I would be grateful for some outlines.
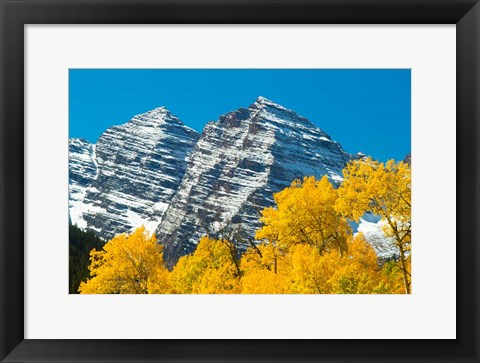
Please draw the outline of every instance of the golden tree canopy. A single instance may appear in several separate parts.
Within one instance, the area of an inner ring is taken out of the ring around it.
[[[299,244],[307,244],[316,248],[320,252],[335,248],[343,252],[346,248],[346,237],[351,231],[346,219],[334,208],[337,198],[337,191],[325,175],[320,181],[316,181],[314,177],[305,177],[302,181],[296,180],[289,187],[274,195],[276,207],[267,208],[263,210],[261,219],[263,226],[256,234],[255,238],[259,240],[266,239],[281,246],[289,247]]]
[[[92,250],[90,254],[90,279],[80,285],[79,292],[83,294],[145,294],[153,290],[157,293],[167,293],[167,271],[163,264],[162,247],[158,244],[154,235],[150,236],[142,226],[130,234],[121,234],[106,243],[101,251]]]
[[[401,162],[397,163],[393,160],[383,163],[367,158],[350,162],[344,170],[344,181],[338,190],[339,197],[336,203],[337,210],[345,216],[358,221],[363,214],[368,211],[380,216],[384,222],[383,229],[387,237],[392,237],[399,254],[400,265],[404,275],[405,293],[410,293],[410,273],[411,233],[411,170],[409,164]]]
[[[280,249],[272,243],[263,243],[257,246],[251,247],[243,254],[241,261],[242,279],[242,293],[249,294],[281,294],[286,293],[290,280],[290,276],[291,267],[288,257],[285,252]]]
[[[367,210],[380,216],[385,219],[392,219],[404,223],[410,223],[411,217],[411,173],[409,164],[401,162],[397,163],[393,160],[383,163],[368,158],[364,160],[356,160],[349,163],[343,172],[344,176],[344,180],[338,191],[339,197],[336,204],[339,211],[357,221]]]
[[[174,293],[213,294],[237,293],[240,291],[239,284],[239,272],[236,263],[236,256],[232,253],[233,247],[230,241],[212,239],[205,236],[200,240],[194,253],[180,258],[171,273],[171,285]]]

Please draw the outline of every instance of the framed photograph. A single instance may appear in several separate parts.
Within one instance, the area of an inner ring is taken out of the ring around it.
[[[5,362],[84,361],[378,361],[479,362],[478,270],[480,10],[479,1],[315,1],[223,1],[24,1],[2,0],[1,81],[1,274],[0,359]]]

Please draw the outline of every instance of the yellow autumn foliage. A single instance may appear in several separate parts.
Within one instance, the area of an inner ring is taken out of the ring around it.
[[[290,265],[288,257],[286,253],[271,243],[264,243],[257,246],[250,247],[242,256],[240,264],[242,272],[242,293],[247,294],[282,294],[286,292],[290,283]]]
[[[411,174],[410,165],[402,162],[396,163],[392,159],[385,163],[381,163],[370,158],[350,162],[344,170],[344,181],[338,190],[338,198],[336,204],[337,211],[347,217],[358,221],[363,214],[368,211],[380,216],[385,224],[383,228],[385,235],[395,241],[395,246],[399,255],[399,267],[403,273],[405,293],[410,293],[411,271],[408,260],[411,252]]]
[[[159,294],[163,293],[192,294],[339,294],[410,293],[411,249],[411,182],[409,165],[390,161],[384,164],[367,158],[350,162],[344,170],[344,181],[338,189],[331,184],[327,177],[317,180],[313,177],[307,177],[293,182],[289,187],[274,195],[275,206],[263,210],[261,214],[262,228],[257,231],[255,237],[259,243],[253,244],[240,257],[233,243],[224,239],[215,239],[205,236],[201,238],[194,252],[180,258],[171,272],[164,266],[162,245],[142,227],[129,234],[122,234],[107,242],[101,251],[92,250],[90,254],[90,278],[80,284],[79,292],[83,294]],[[374,250],[361,233],[353,235],[348,220],[358,220],[367,211],[382,216],[385,235],[393,240],[401,257],[388,261],[380,261]]]
[[[170,281],[173,293],[186,294],[216,294],[239,293],[240,289],[239,281],[240,277],[236,257],[233,252],[233,245],[229,241],[212,239],[205,236],[200,240],[194,253],[181,257],[173,269],[170,276]]]
[[[282,247],[291,247],[298,244],[307,244],[315,248],[321,253],[335,248],[343,252],[346,248],[346,239],[351,230],[346,220],[335,208],[335,203],[337,199],[337,191],[325,175],[320,181],[316,181],[314,177],[305,177],[303,181],[295,180],[289,187],[278,193],[274,194],[275,207],[263,209],[261,220],[264,226],[254,235],[257,240],[266,239]]]
[[[347,243],[347,251],[341,253],[337,250],[327,251],[321,254],[316,247],[306,244],[298,244],[290,248],[288,253],[272,253],[275,249],[274,245],[266,244],[258,245],[258,251],[254,248],[249,248],[242,258],[241,263],[243,273],[242,282],[242,293],[252,294],[352,294],[393,293],[402,293],[402,285],[399,271],[392,269],[386,272],[379,266],[377,256],[361,233],[353,237],[349,237]]]
[[[142,226],[130,234],[121,234],[106,243],[101,251],[92,250],[90,254],[90,264],[89,269],[91,278],[80,284],[79,290],[80,294],[130,294],[169,293],[168,278],[168,272],[163,264],[162,251],[162,246],[158,244],[154,235],[150,236]]]

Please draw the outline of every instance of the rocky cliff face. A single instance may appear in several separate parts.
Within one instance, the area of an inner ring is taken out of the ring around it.
[[[83,165],[76,161],[78,153],[71,154],[75,158],[70,157],[70,174],[76,176],[70,184],[70,202],[82,199],[81,204],[71,216],[72,222],[82,228],[93,230],[102,238],[110,238],[119,233],[128,232],[143,224],[151,231],[155,230],[178,187],[184,175],[190,155],[199,137],[197,132],[185,126],[178,118],[162,107],[137,116],[126,124],[109,128],[101,136],[89,156],[96,168],[96,172],[92,171],[84,181],[77,183],[77,172]],[[84,191],[78,185],[86,186]],[[83,193],[83,199],[79,197]]]
[[[95,145],[80,139],[70,140],[70,214],[72,222],[82,228],[95,231],[97,235],[106,239],[120,233],[128,232],[143,224],[165,244],[165,258],[171,266],[183,255],[193,251],[201,235],[208,234],[214,237],[225,237],[236,242],[240,251],[245,249],[259,227],[260,211],[273,204],[273,194],[290,185],[293,180],[312,175],[319,178],[326,174],[333,183],[342,181],[342,170],[352,157],[325,133],[305,118],[260,96],[252,105],[229,113],[206,125],[201,135],[182,124],[180,120],[163,107],[135,117],[126,124],[108,128]]]
[[[273,204],[272,194],[281,190],[287,186],[295,179],[313,175],[318,178],[326,174],[334,183],[342,181],[342,170],[352,156],[344,151],[341,146],[308,120],[291,111],[260,96],[254,104],[222,116],[217,122],[208,123],[196,145],[181,183],[156,231],[157,236],[165,245],[165,259],[172,266],[180,256],[192,251],[201,236],[207,233],[213,236],[234,238],[242,235],[238,241],[240,250],[245,248],[259,226],[259,212],[264,208]]]
[[[91,186],[97,175],[97,166],[95,162],[95,146],[84,139],[79,138],[69,139],[69,219],[72,223],[74,221],[76,222],[80,217],[86,190]]]

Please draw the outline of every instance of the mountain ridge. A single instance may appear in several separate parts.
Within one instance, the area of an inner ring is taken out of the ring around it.
[[[320,176],[327,175],[333,182],[338,183],[342,177],[341,171],[352,156],[346,152],[324,132],[304,117],[263,97],[259,98],[247,108],[240,108],[220,116],[217,121],[207,123],[196,145],[181,184],[156,231],[157,238],[165,245],[164,257],[172,266],[178,257],[192,251],[201,236],[205,234],[216,236],[235,233],[253,238],[255,229],[259,227],[259,214],[262,209],[273,204],[273,194],[290,185],[293,180],[308,175]],[[237,246],[241,250],[245,249],[249,242],[243,241]]]
[[[97,173],[91,184],[85,187],[83,202],[71,222],[82,228],[95,231],[100,237],[107,239],[119,233],[128,232],[142,223],[153,230],[161,217],[183,176],[189,155],[199,137],[197,132],[183,124],[181,120],[164,107],[160,107],[136,116],[124,124],[110,127],[101,135],[94,147],[95,154],[93,158],[97,166]],[[76,170],[77,166],[70,159],[71,170]]]
[[[129,232],[142,224],[165,245],[164,256],[169,266],[173,266],[180,256],[192,252],[201,236],[207,233],[213,237],[234,239],[239,251],[245,250],[260,226],[259,217],[262,209],[273,205],[273,194],[290,185],[293,180],[309,176],[321,177],[325,175],[337,186],[343,179],[342,171],[348,161],[365,156],[361,153],[355,156],[345,151],[339,143],[305,117],[260,95],[252,104],[229,112],[206,124],[201,134],[190,128],[163,106],[135,116],[125,124],[108,128],[94,145],[83,139],[71,139],[69,143],[70,154],[69,209],[72,224],[76,224],[81,228],[93,231],[102,238],[108,239],[119,233]]]

